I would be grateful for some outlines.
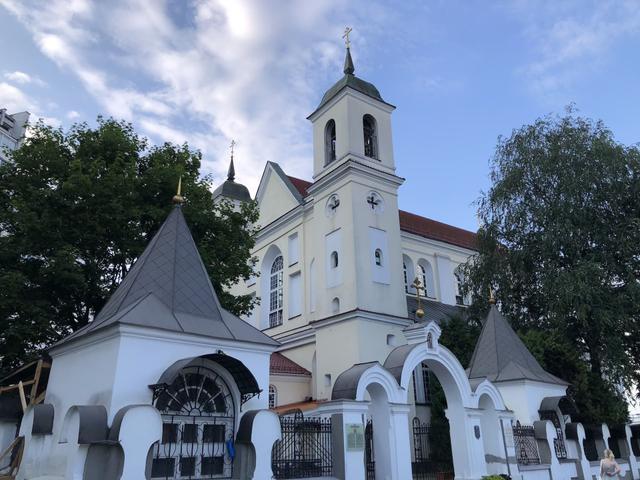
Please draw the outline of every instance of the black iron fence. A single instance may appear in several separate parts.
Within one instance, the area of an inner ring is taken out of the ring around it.
[[[272,467],[275,479],[286,479],[331,476],[333,472],[332,453],[331,420],[327,418],[313,417],[303,418],[301,414],[291,417],[281,417],[280,421],[282,433],[282,439],[276,442],[272,451]]]
[[[523,465],[530,465],[541,464],[540,459],[537,441],[535,437],[534,426],[521,425],[518,421],[517,424],[512,427],[517,463]]]
[[[372,420],[368,419],[366,423],[365,430],[365,464],[366,480],[375,480],[375,454],[373,440],[373,427]]]

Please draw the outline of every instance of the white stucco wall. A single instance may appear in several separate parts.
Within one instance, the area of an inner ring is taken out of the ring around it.
[[[507,407],[514,411],[516,420],[518,420],[524,425],[532,425],[534,421],[540,420],[538,411],[542,400],[546,397],[551,397],[564,396],[566,392],[566,387],[558,385],[521,380],[520,381],[495,383],[503,398]]]

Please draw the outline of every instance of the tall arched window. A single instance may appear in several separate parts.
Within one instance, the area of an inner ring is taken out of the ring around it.
[[[327,165],[336,159],[336,126],[335,121],[332,119],[327,122],[325,129],[325,165]]]
[[[407,293],[409,292],[409,288],[408,275],[406,262],[403,261],[403,269],[404,283],[405,293]]]
[[[277,405],[277,390],[275,386],[271,384],[269,387],[268,408],[272,409],[276,407]]]
[[[282,255],[280,255],[274,259],[271,267],[270,274],[269,311],[269,326],[274,327],[282,324],[283,318],[283,259]]]
[[[366,157],[377,159],[378,157],[377,134],[377,126],[376,121],[373,116],[366,114],[363,118],[363,126],[364,148],[364,153]]]
[[[434,278],[433,269],[430,262],[424,259],[420,259],[418,263],[419,268],[418,273],[420,281],[425,290],[424,291],[425,296],[429,298],[436,298],[435,287],[435,283]]]
[[[455,272],[457,273],[454,273],[455,280],[456,294],[456,304],[461,305],[465,305],[465,299],[462,293],[463,278],[461,273],[459,272]]]

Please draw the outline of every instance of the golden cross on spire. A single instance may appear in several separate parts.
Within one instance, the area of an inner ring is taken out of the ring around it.
[[[418,307],[415,313],[418,318],[423,318],[424,316],[424,311],[421,306],[421,293],[420,295],[421,290],[425,290],[425,288],[421,283],[418,277],[416,277],[411,285],[416,291],[416,295],[418,306]]]
[[[348,27],[345,27],[344,35],[341,37],[345,39],[345,42],[346,48],[350,48],[350,41],[349,36],[352,31],[352,28]]]
[[[234,139],[232,139],[230,145],[231,156],[231,160],[233,160],[234,152],[234,148],[237,144]]]

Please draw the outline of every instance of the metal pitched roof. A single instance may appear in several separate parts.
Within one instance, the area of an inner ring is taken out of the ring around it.
[[[466,318],[467,314],[467,308],[460,306],[447,304],[434,300],[421,298],[421,306],[425,314],[422,319],[416,319],[415,314],[418,307],[418,303],[415,296],[406,295],[407,308],[409,317],[415,319],[416,322],[427,323],[434,320],[439,325],[446,324],[451,318]]]
[[[475,348],[470,364],[468,376],[472,378],[487,378],[493,382],[498,382],[518,380],[527,380],[564,385],[569,385],[565,381],[545,371],[535,358],[530,352],[496,307],[492,305]]]
[[[141,326],[217,338],[273,345],[279,344],[263,333],[221,307],[187,224],[180,206],[176,206],[170,214],[114,293],[92,322],[67,337],[56,345],[67,342],[117,323]]]

